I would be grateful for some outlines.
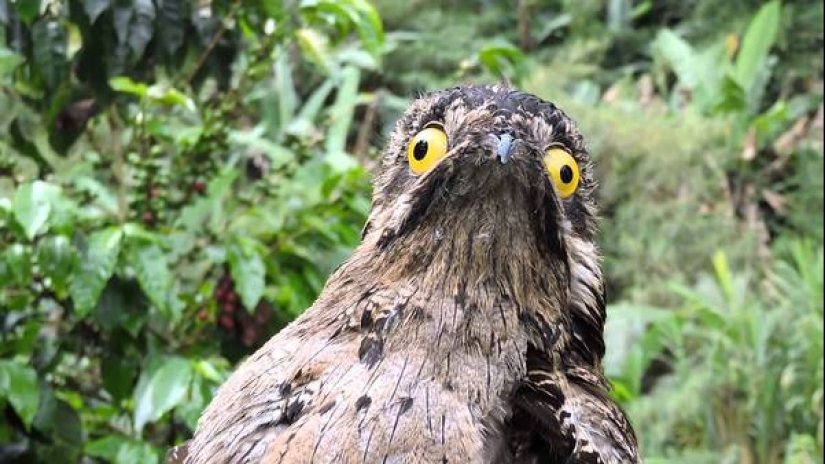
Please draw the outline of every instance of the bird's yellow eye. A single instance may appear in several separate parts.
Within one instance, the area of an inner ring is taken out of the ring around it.
[[[551,148],[547,150],[544,160],[546,167],[557,190],[561,198],[566,199],[575,193],[579,184],[580,178],[580,173],[578,165],[572,155],[560,148]]]
[[[446,155],[448,146],[447,135],[441,127],[437,126],[430,126],[418,133],[411,141],[408,148],[408,159],[410,167],[414,174],[419,175],[427,171],[437,164]]]

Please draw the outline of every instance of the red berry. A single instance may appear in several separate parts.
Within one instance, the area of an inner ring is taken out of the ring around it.
[[[234,328],[235,324],[234,319],[228,314],[224,314],[220,319],[220,324],[224,329],[231,330]]]
[[[253,326],[246,326],[243,331],[241,339],[242,344],[247,347],[252,346],[256,342],[259,337],[259,333],[257,329]]]
[[[224,303],[223,308],[222,307],[223,312],[228,314],[232,314],[236,311],[237,307],[237,305],[233,302],[226,301],[228,302]]]
[[[192,184],[192,188],[196,193],[201,194],[205,193],[206,188],[206,184],[202,181],[196,181]]]
[[[200,310],[197,314],[197,318],[201,321],[206,321],[209,319],[209,315],[208,311],[204,310]]]
[[[155,220],[155,215],[151,212],[147,211],[143,213],[142,218],[143,222],[149,225],[153,224]]]

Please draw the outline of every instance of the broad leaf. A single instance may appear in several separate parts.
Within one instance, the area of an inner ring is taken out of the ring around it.
[[[111,6],[112,0],[84,0],[84,8],[88,16],[91,23],[94,23],[99,16]]]
[[[742,40],[742,45],[735,63],[735,78],[747,93],[751,92],[760,67],[764,65],[770,51],[776,40],[779,29],[782,11],[780,1],[774,0],[763,5],[749,24]]]
[[[43,275],[47,277],[52,281],[52,285],[60,292],[64,291],[77,265],[77,251],[66,236],[62,235],[47,236],[39,242],[37,246],[37,262]]]
[[[137,431],[141,431],[146,424],[157,420],[184,400],[193,374],[192,366],[187,360],[177,357],[161,358],[147,369],[143,371],[134,394],[135,409],[134,414],[134,426]]]
[[[46,89],[54,90],[63,82],[67,74],[68,66],[66,55],[68,36],[66,28],[60,21],[44,20],[37,21],[32,29],[34,69],[38,72]]]
[[[0,395],[7,399],[27,427],[31,425],[38,409],[40,389],[34,369],[15,360],[0,360]]]
[[[130,78],[121,76],[112,78],[109,80],[109,84],[113,90],[141,97],[145,97],[147,95],[149,88],[146,84],[134,81]]]
[[[155,8],[152,0],[136,0],[132,2],[133,6],[133,14],[128,36],[129,45],[135,58],[142,56],[147,45],[151,39],[154,31]]]
[[[158,245],[140,240],[132,243],[130,249],[129,260],[135,270],[136,277],[142,289],[151,302],[167,316],[171,315],[172,306],[170,302],[172,298],[171,293],[173,286],[173,277],[169,269],[165,254]]]
[[[674,71],[681,84],[689,88],[694,89],[700,84],[699,74],[701,70],[696,67],[696,52],[690,44],[670,29],[662,29],[658,33],[651,45],[652,52]]]
[[[154,464],[159,462],[159,458],[158,454],[152,446],[148,443],[136,441],[123,436],[115,435],[110,435],[103,438],[87,443],[84,450],[87,455],[105,460],[114,464]]]
[[[41,0],[17,0],[16,5],[17,13],[22,21],[27,24],[31,24],[38,16],[40,11]]]
[[[180,49],[184,42],[185,38],[186,26],[189,15],[189,2],[186,0],[164,0],[161,4],[158,13],[160,25],[159,33],[163,49],[166,54],[171,57]]]
[[[228,249],[228,258],[230,273],[235,284],[235,288],[247,310],[253,311],[263,294],[265,283],[265,268],[263,260],[258,251],[260,245],[250,239],[238,238]]]
[[[330,110],[331,125],[328,130],[326,142],[327,162],[338,171],[344,171],[356,166],[355,161],[345,152],[347,136],[357,101],[358,89],[360,78],[360,73],[358,69],[352,66],[348,66],[341,71],[341,81],[337,93],[335,102]]]
[[[35,181],[23,185],[16,191],[13,203],[13,212],[16,220],[22,227],[27,238],[31,240],[39,233],[46,230],[47,223],[51,210],[53,200],[57,196],[59,191],[56,186],[40,181]]]
[[[85,316],[96,304],[106,284],[113,274],[116,266],[121,247],[122,231],[117,228],[108,228],[95,233],[89,238],[79,271],[72,281],[70,288],[70,293],[73,299],[76,313],[81,317]]]
[[[4,47],[0,44],[0,78],[1,78],[12,72],[22,61],[23,63],[23,58]]]
[[[26,286],[30,283],[32,272],[31,248],[19,243],[14,243],[7,247],[0,255],[0,281],[5,286],[12,286],[17,285],[22,286]]]

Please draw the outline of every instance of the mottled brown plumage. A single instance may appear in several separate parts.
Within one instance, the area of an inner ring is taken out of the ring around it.
[[[427,95],[415,101],[396,127],[376,176],[373,204],[360,247],[331,277],[316,303],[241,365],[221,389],[200,420],[196,435],[169,460],[188,464],[419,463],[615,464],[639,462],[634,434],[622,411],[610,398],[601,365],[605,314],[604,287],[594,236],[596,228],[592,173],[583,139],[571,120],[551,103],[506,87],[461,87]],[[449,142],[447,155],[429,171],[415,176],[407,162],[407,147],[412,137],[433,121],[444,127]],[[542,164],[547,146],[557,146],[572,154],[580,168],[582,182],[575,194],[562,200]],[[500,162],[500,135],[507,133],[514,138],[508,163]]]

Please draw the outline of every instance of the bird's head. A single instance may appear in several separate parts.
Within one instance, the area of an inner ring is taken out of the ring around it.
[[[449,238],[467,243],[469,253],[474,242],[489,243],[491,253],[496,244],[512,253],[520,253],[514,246],[531,250],[546,259],[564,259],[572,237],[589,242],[593,240],[595,228],[595,207],[591,196],[594,186],[589,158],[582,137],[572,121],[556,106],[537,97],[506,87],[461,87],[430,94],[415,101],[397,124],[376,177],[372,213],[365,229],[365,238],[371,237],[378,248],[384,250],[403,248],[423,256]]]
[[[396,126],[376,175],[372,211],[365,229],[362,249],[369,250],[376,270],[394,277],[424,276],[429,285],[470,286],[492,282],[523,300],[548,300],[555,307],[566,307],[572,297],[590,299],[594,307],[603,305],[603,287],[594,240],[596,226],[591,165],[582,137],[572,120],[551,103],[514,89],[500,86],[456,87],[427,95],[415,101]],[[577,281],[583,281],[585,295],[578,295]]]

